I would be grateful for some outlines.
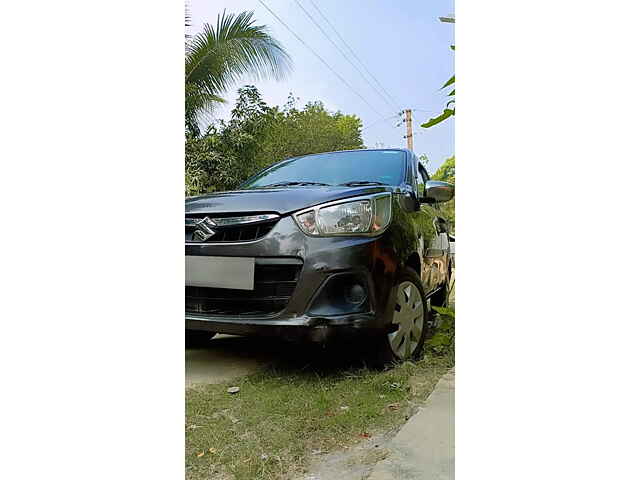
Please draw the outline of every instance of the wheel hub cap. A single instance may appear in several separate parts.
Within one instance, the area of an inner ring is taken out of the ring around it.
[[[418,288],[412,282],[406,281],[399,284],[394,313],[392,323],[398,326],[397,330],[388,334],[388,340],[391,348],[395,355],[402,359],[407,359],[411,357],[415,351],[420,340],[424,326],[424,308]]]

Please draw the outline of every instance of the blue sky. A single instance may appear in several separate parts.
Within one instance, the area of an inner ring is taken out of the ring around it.
[[[414,108],[414,150],[418,155],[425,154],[429,157],[429,170],[433,171],[448,157],[454,153],[454,120],[449,120],[428,130],[418,126],[442,110],[447,98],[440,88],[454,71],[454,54],[449,47],[454,41],[454,24],[440,22],[437,18],[454,12],[453,1],[393,0],[313,0],[370,71],[402,108]],[[266,25],[272,35],[281,42],[293,59],[293,71],[289,77],[280,82],[247,80],[238,84],[255,83],[268,105],[283,105],[290,91],[300,99],[298,105],[303,106],[307,101],[321,100],[329,110],[358,115],[364,123],[363,138],[366,146],[406,147],[404,124],[396,127],[402,117],[381,120],[398,112],[397,106],[386,103],[324,36],[293,0],[263,0],[271,9],[379,112],[375,112],[342,82],[263,7],[258,0],[190,0],[189,4],[192,17],[191,35],[200,31],[203,23],[215,23],[217,15],[225,9],[229,12],[252,10],[257,23]],[[314,8],[310,0],[298,0],[340,47],[341,43]],[[217,118],[227,118],[235,100],[237,88],[224,95],[228,102],[215,113]]]

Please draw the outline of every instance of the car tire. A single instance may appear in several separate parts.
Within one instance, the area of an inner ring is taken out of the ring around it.
[[[405,268],[399,273],[394,290],[396,293],[395,304],[387,324],[393,330],[380,336],[377,345],[377,362],[386,364],[419,358],[423,350],[425,341],[434,334],[434,314],[431,308],[431,300],[426,297],[422,283],[419,276],[414,270]]]
[[[209,344],[210,341],[215,334],[214,332],[203,331],[193,330],[185,330],[185,348],[192,348],[203,347]]]

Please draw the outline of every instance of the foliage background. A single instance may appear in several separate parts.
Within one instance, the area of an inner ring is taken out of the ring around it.
[[[217,120],[201,135],[187,130],[185,146],[185,193],[189,196],[216,191],[229,190],[261,169],[278,161],[289,157],[327,151],[365,148],[361,135],[362,122],[357,116],[327,111],[321,101],[310,102],[300,109],[296,107],[296,100],[291,94],[285,106],[268,106],[262,99],[256,87],[249,85],[238,89],[238,97],[229,121]]]
[[[446,181],[455,185],[455,156],[452,156],[444,162],[432,176],[434,180]],[[451,201],[441,204],[440,208],[446,218],[449,222],[451,228],[451,232],[455,234],[455,196]]]

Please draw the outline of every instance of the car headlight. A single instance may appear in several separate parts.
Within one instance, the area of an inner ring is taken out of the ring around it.
[[[391,193],[385,193],[327,203],[297,213],[293,216],[303,232],[309,235],[316,236],[355,235],[376,235],[382,233],[390,223],[391,217]]]

